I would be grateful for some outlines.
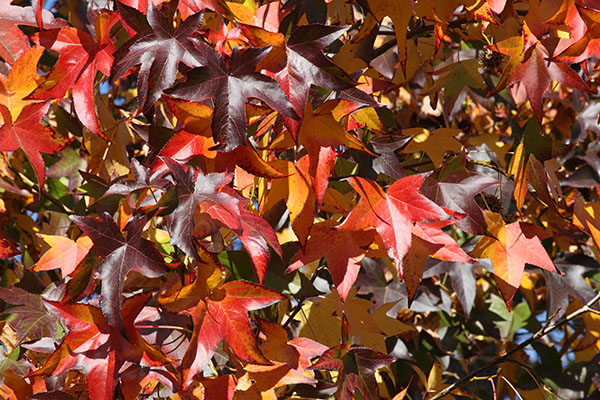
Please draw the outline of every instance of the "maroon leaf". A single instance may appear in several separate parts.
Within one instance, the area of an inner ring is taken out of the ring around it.
[[[189,16],[176,30],[170,21],[158,11],[150,0],[146,16],[134,9],[117,1],[117,8],[123,20],[137,32],[135,36],[118,49],[114,55],[116,61],[113,65],[110,77],[112,82],[120,77],[132,67],[141,64],[138,80],[138,96],[139,108],[145,113],[151,110],[165,89],[169,88],[175,80],[179,63],[183,63],[190,67],[196,67],[204,65],[216,52],[194,40],[192,36],[196,31],[202,22],[203,13],[199,13]]]
[[[223,173],[204,174],[199,172],[196,177],[193,169],[185,167],[167,158],[162,159],[168,166],[177,184],[176,186],[178,202],[176,209],[167,218],[171,239],[171,243],[178,246],[190,257],[197,259],[197,249],[193,240],[194,220],[194,214],[199,204],[206,201],[216,204],[223,213],[228,213],[239,221],[240,215],[237,199],[219,190],[231,181],[231,176]],[[235,228],[240,229],[241,225],[237,223]]]
[[[252,97],[262,100],[273,109],[290,118],[297,119],[297,115],[277,82],[271,78],[255,71],[258,64],[269,52],[270,48],[249,48],[240,52],[234,47],[228,70],[222,58],[216,66],[200,68],[190,71],[185,82],[168,91],[173,96],[189,100],[198,101],[209,99],[214,99],[214,113],[212,119],[212,127],[213,137],[217,145],[216,149],[228,152],[245,143],[247,125],[246,121],[245,104],[247,98]]]
[[[342,90],[352,88],[356,83],[342,69],[338,67],[327,57],[323,53],[323,49],[332,43],[348,29],[348,27],[330,26],[313,24],[298,27],[292,34],[286,45],[287,64],[282,70],[272,70],[275,77],[290,100],[293,108],[299,116],[303,116],[306,103],[311,86],[313,85],[332,90]]]
[[[9,304],[17,305],[19,306],[7,309],[5,313],[15,314],[16,317],[11,321],[17,332],[17,338],[18,342],[31,338],[40,339],[44,337],[54,337],[57,330],[57,321],[54,315],[51,314],[42,303],[42,298],[40,294],[34,294],[15,286],[7,288],[0,287],[0,298]]]
[[[155,278],[164,274],[167,270],[161,255],[150,241],[142,238],[142,232],[147,220],[145,216],[134,216],[127,226],[127,239],[125,239],[110,215],[105,213],[102,219],[87,217],[72,216],[71,218],[92,240],[94,244],[91,250],[98,256],[103,258],[96,268],[102,281],[102,309],[110,325],[118,329],[123,329],[120,313],[123,303],[122,295],[123,285],[126,275],[131,271],[136,271],[150,278]]]
[[[451,174],[442,181],[438,182],[433,177],[428,177],[420,189],[422,193],[437,204],[466,215],[466,217],[459,220],[454,224],[459,229],[472,234],[481,234],[485,225],[485,221],[481,209],[474,200],[474,196],[491,186],[499,184],[498,181],[485,175],[473,174],[467,174],[466,172],[458,171]]]

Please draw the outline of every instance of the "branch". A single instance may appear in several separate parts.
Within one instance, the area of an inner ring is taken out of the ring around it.
[[[530,338],[508,351],[467,375],[438,393],[429,399],[427,400],[437,400],[447,395],[454,390],[468,383],[481,373],[490,368],[505,361],[515,353],[521,350],[538,339],[546,335],[556,329],[566,324],[572,320],[585,313],[591,311],[591,306],[600,300],[600,291],[587,303],[583,306],[558,322],[550,325],[547,324]]]

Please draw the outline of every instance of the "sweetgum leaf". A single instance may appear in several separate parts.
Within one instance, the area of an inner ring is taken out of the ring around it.
[[[57,153],[73,140],[58,136],[51,128],[40,124],[40,121],[49,109],[50,103],[45,101],[44,103],[31,104],[25,107],[16,120],[13,119],[8,108],[0,103],[0,112],[4,120],[4,124],[0,128],[0,151],[13,151],[20,148],[24,151],[33,167],[37,177],[40,188],[44,186],[46,171],[45,164],[40,152],[49,153]]]
[[[18,287],[13,286],[8,288],[0,287],[0,299],[10,304],[17,305],[17,307],[7,309],[5,313],[15,314],[16,318],[11,322],[17,331],[18,336],[17,341],[21,342],[26,339],[33,338],[54,337],[57,330],[57,319],[46,308],[43,304],[41,295],[29,292]]]
[[[312,24],[298,27],[291,35],[285,47],[287,59],[285,67],[281,69],[265,67],[271,71],[283,90],[287,95],[295,112],[301,117],[303,116],[310,89],[312,85],[331,90],[344,90],[352,87],[356,84],[349,75],[331,61],[328,57],[323,54],[323,49],[332,43],[349,28]]]
[[[292,119],[298,119],[297,115],[277,82],[271,78],[255,71],[258,64],[267,54],[271,48],[249,48],[240,52],[235,47],[227,69],[224,60],[220,59],[217,65],[195,69],[189,72],[187,80],[167,92],[173,96],[189,100],[199,101],[212,98],[214,102],[214,112],[211,125],[214,140],[217,144],[216,149],[228,152],[245,143],[247,125],[246,120],[245,103],[247,98],[252,97],[263,101],[273,109]]]
[[[494,275],[500,291],[508,307],[511,300],[521,283],[525,264],[530,264],[551,272],[559,273],[539,239],[546,237],[545,232],[538,226],[522,222],[517,222],[506,225],[500,214],[486,211],[485,215],[488,231],[491,236],[483,236],[479,241],[475,249],[469,254],[474,257],[492,259]]]
[[[59,60],[37,89],[29,97],[38,100],[45,100],[63,97],[69,89],[72,89],[74,108],[83,125],[99,136],[106,138],[98,122],[96,115],[94,103],[94,83],[97,70],[108,76],[113,62],[113,54],[116,49],[108,34],[112,25],[117,21],[116,14],[110,15],[106,14],[97,19],[107,25],[97,31],[103,32],[103,36],[95,38],[85,32],[75,28],[63,28],[59,30],[44,31],[34,37],[35,41],[45,48],[60,52]]]
[[[448,215],[437,205],[419,193],[418,189],[426,177],[419,175],[413,175],[401,179],[393,183],[386,193],[376,182],[358,177],[352,177],[348,180],[352,186],[362,198],[345,220],[339,229],[358,231],[374,228],[381,237],[388,254],[396,264],[400,277],[403,277],[403,259],[410,249],[412,224],[419,221],[436,221],[448,219]]]
[[[475,174],[471,174],[461,171],[455,171],[440,182],[432,177],[428,177],[423,184],[421,188],[422,193],[437,204],[455,211],[466,214],[465,218],[458,220],[455,224],[456,227],[466,232],[474,234],[480,234],[485,226],[485,221],[481,209],[475,201],[474,196],[491,186],[499,184],[497,180],[485,175]]]
[[[369,246],[374,238],[374,230],[364,231],[349,231],[336,229],[336,221],[325,221],[312,226],[310,237],[304,249],[300,251],[289,266],[286,272],[290,272],[322,257],[326,257],[328,270],[331,274],[333,282],[336,286],[341,298],[345,300],[358,276],[362,260]]]
[[[240,215],[238,200],[234,197],[220,190],[231,181],[231,176],[223,173],[212,173],[206,175],[200,172],[195,176],[193,168],[187,168],[167,158],[162,159],[169,168],[176,182],[176,186],[178,203],[176,209],[169,215],[167,220],[171,237],[171,243],[181,248],[188,256],[197,259],[197,249],[193,239],[194,221],[194,215],[199,204],[205,201],[215,204],[225,213],[230,215],[239,221]],[[238,222],[237,227],[241,227]]]
[[[137,31],[136,35],[119,48],[114,54],[115,62],[112,67],[110,78],[113,82],[124,74],[133,66],[141,64],[138,80],[138,96],[139,108],[145,113],[149,112],[165,90],[174,83],[177,73],[178,66],[180,62],[190,67],[204,66],[210,59],[215,57],[216,52],[195,40],[192,36],[202,23],[203,13],[198,13],[188,17],[178,28],[173,28],[173,23],[154,7],[153,2],[149,1],[146,16],[134,9],[117,1],[117,9],[122,19]]]
[[[68,26],[68,21],[59,18],[55,19],[51,12],[38,7],[34,12],[34,7],[24,7],[12,5],[12,0],[0,0],[0,56],[12,65],[20,55],[24,51],[30,46],[26,35],[16,25],[32,26],[30,27],[38,26],[42,22],[45,29],[58,28]]]
[[[71,218],[79,227],[84,232],[92,239],[94,245],[91,250],[103,260],[95,267],[102,282],[102,309],[110,325],[118,329],[123,329],[123,323],[120,313],[123,303],[122,293],[124,280],[130,271],[136,271],[150,278],[161,277],[167,270],[162,258],[153,243],[142,238],[142,232],[147,220],[147,216],[134,216],[127,226],[127,238],[125,239],[110,215],[106,212],[102,219],[87,217],[72,216]]]
[[[269,365],[269,361],[265,357],[260,350],[248,320],[248,312],[266,307],[285,298],[282,294],[266,287],[245,281],[232,281],[216,287],[215,282],[221,275],[218,267],[213,266],[214,273],[206,272],[209,266],[204,266],[203,271],[192,284],[184,287],[170,297],[158,300],[164,308],[170,311],[181,311],[192,316],[194,323],[194,329],[191,341],[180,367],[183,373],[183,384],[184,388],[188,387],[194,377],[209,361],[220,342],[224,339],[239,359],[247,363]]]
[[[148,366],[157,366],[169,361],[161,352],[150,346],[143,340],[133,325],[134,320],[151,296],[151,291],[127,299],[123,304],[122,313],[126,334],[120,332],[108,322],[100,309],[86,304],[64,304],[56,302],[46,302],[47,307],[55,314],[68,329],[68,334],[46,362],[42,368],[35,371],[29,376],[47,375],[52,374],[57,376],[64,372],[74,369],[81,371],[86,375],[90,400],[113,400],[121,366],[127,361]]]

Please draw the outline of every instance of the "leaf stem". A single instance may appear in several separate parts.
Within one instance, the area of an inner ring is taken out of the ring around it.
[[[530,338],[498,357],[490,361],[486,364],[450,385],[429,399],[427,400],[437,400],[447,395],[454,390],[468,383],[486,370],[505,361],[515,353],[521,350],[530,344],[581,315],[587,312],[592,311],[591,307],[600,300],[600,291],[587,303],[583,306],[558,322],[549,325],[547,324]]]

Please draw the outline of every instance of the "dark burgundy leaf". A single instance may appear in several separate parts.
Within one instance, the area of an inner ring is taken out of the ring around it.
[[[240,51],[234,48],[228,69],[222,58],[217,65],[195,69],[190,72],[186,81],[167,92],[173,96],[189,100],[198,101],[209,99],[214,99],[214,112],[211,125],[214,139],[218,150],[228,152],[245,143],[247,126],[245,107],[246,99],[250,97],[259,99],[265,102],[268,106],[289,118],[297,119],[297,115],[276,81],[269,77],[259,73],[255,70],[259,62],[266,56],[270,49],[271,48],[251,48]]]
[[[141,64],[138,80],[138,100],[140,109],[145,113],[151,110],[164,91],[174,83],[177,73],[177,69],[180,62],[190,67],[196,67],[205,65],[217,55],[213,50],[195,40],[192,36],[202,23],[203,14],[199,13],[189,16],[176,30],[171,22],[156,9],[150,0],[146,17],[135,9],[117,2],[117,9],[123,20],[137,31],[135,36],[118,49],[114,54],[115,61],[111,71],[111,81],[118,79],[133,66]]]
[[[435,202],[439,205],[467,215],[466,217],[456,222],[455,226],[463,231],[474,234],[480,234],[485,226],[485,221],[481,209],[474,200],[474,196],[492,185],[499,184],[499,182],[489,176],[476,174],[469,174],[462,171],[458,171],[451,174],[440,182],[431,177],[426,180],[420,189],[423,194]]]
[[[595,293],[591,286],[587,282],[583,275],[585,273],[599,268],[600,266],[595,260],[582,254],[573,253],[569,253],[564,255],[554,262],[563,275],[543,271],[546,280],[549,300],[547,309],[549,317],[557,312],[553,320],[555,321],[561,318],[567,310],[569,303],[569,296],[579,300],[583,303],[586,303],[594,297]],[[592,308],[599,309],[596,303]]]
[[[218,173],[204,174],[199,172],[196,177],[193,169],[185,167],[167,158],[163,158],[176,182],[178,204],[175,210],[167,218],[171,239],[171,243],[178,246],[190,257],[197,259],[197,251],[192,234],[194,227],[194,214],[198,205],[205,201],[213,203],[224,213],[228,214],[239,221],[240,215],[237,199],[219,190],[231,181],[231,176],[224,173]],[[240,228],[239,222],[236,227]]]
[[[120,313],[123,303],[122,293],[125,277],[131,271],[136,271],[150,278],[161,277],[167,270],[161,255],[150,241],[143,239],[142,232],[147,220],[147,216],[134,216],[127,226],[127,238],[125,239],[110,215],[105,213],[102,219],[87,217],[72,216],[71,218],[92,240],[94,244],[91,250],[103,260],[95,267],[102,282],[102,309],[110,325],[119,329],[123,327]]]

